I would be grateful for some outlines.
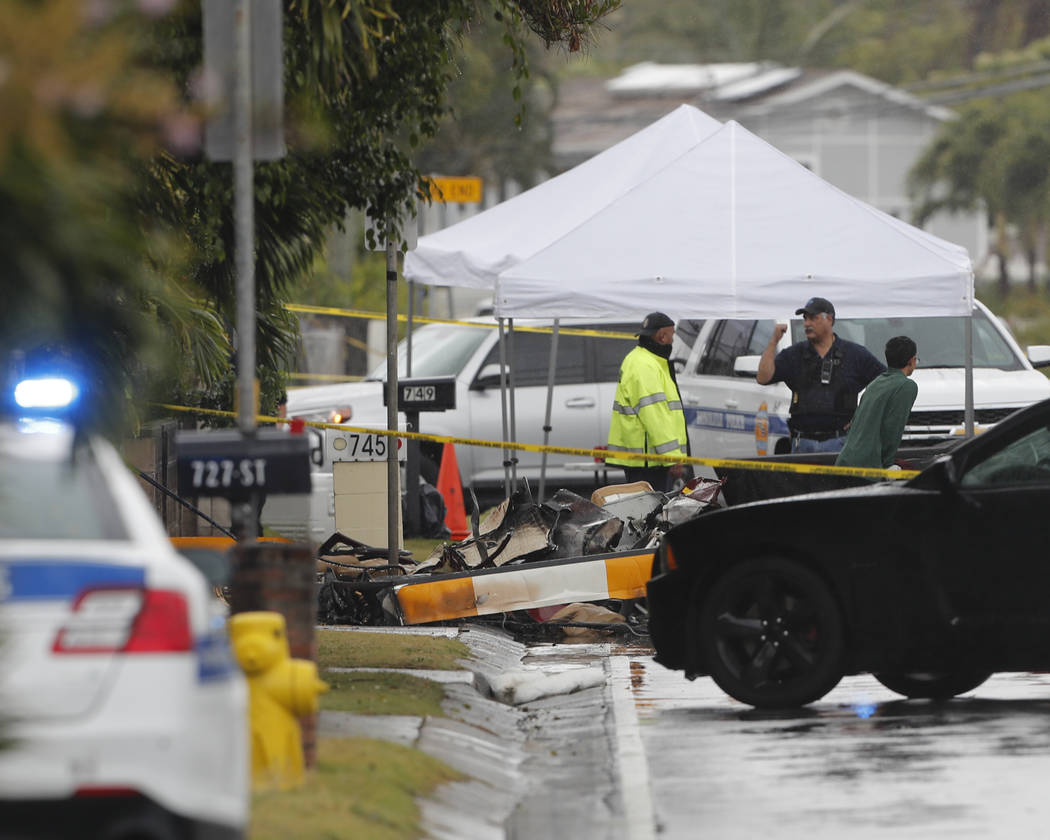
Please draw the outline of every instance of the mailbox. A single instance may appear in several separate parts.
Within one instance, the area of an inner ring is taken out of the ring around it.
[[[417,378],[398,379],[398,407],[403,412],[442,411],[454,409],[456,405],[456,379],[452,376],[445,377]],[[387,388],[384,383],[383,393],[384,405],[388,404]]]
[[[224,497],[233,501],[249,500],[253,493],[279,494],[307,494],[311,492],[309,441],[305,435],[288,433],[277,429],[259,429],[254,437],[246,438],[236,429],[181,431],[176,434],[177,467],[180,492],[187,495]]]

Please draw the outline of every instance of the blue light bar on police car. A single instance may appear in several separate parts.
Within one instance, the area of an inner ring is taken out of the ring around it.
[[[15,404],[24,409],[63,408],[70,406],[78,398],[79,390],[75,384],[67,379],[56,377],[43,377],[23,380],[16,385],[14,391]]]

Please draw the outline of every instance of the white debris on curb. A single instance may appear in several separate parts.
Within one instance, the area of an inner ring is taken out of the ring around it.
[[[606,680],[605,669],[598,667],[583,667],[556,673],[551,673],[536,669],[523,669],[486,678],[488,689],[493,697],[503,702],[515,705],[531,702],[541,698],[573,693],[584,689],[603,685]]]

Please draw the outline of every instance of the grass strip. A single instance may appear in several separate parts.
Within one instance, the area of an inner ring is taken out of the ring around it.
[[[320,696],[321,709],[327,711],[338,711],[369,715],[443,716],[441,704],[445,696],[443,686],[437,682],[401,673],[383,672],[336,672],[322,669],[321,678],[330,685],[330,690]]]
[[[308,773],[305,785],[292,791],[258,793],[253,798],[250,838],[254,840],[287,840],[291,838],[359,838],[363,840],[406,840],[420,836],[420,813],[414,798],[428,796],[437,786],[466,778],[443,763],[420,751],[390,742],[360,738],[323,738],[319,740],[317,766]]]
[[[342,667],[374,667],[412,669],[463,670],[456,660],[472,658],[471,650],[464,644],[456,640],[412,634],[358,632],[321,629],[317,631],[317,663],[319,668]]]

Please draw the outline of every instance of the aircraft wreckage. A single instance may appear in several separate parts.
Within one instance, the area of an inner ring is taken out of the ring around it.
[[[658,537],[666,530],[720,505],[721,480],[696,478],[672,494],[653,491],[645,481],[596,489],[589,500],[562,488],[548,501],[535,503],[526,485],[491,511],[480,525],[476,513],[472,536],[459,542],[446,542],[420,563],[403,550],[396,565],[389,565],[387,549],[366,545],[340,533],[333,534],[318,550],[319,622],[329,624],[410,625],[474,617],[520,614],[525,622],[545,622],[568,629],[610,626],[639,620],[633,612],[643,598]]]

